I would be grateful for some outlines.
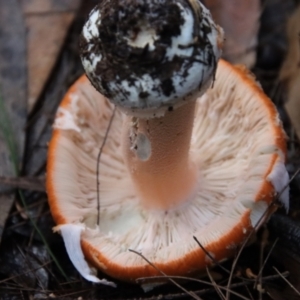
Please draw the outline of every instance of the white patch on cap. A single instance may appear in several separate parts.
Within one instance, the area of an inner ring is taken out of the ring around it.
[[[82,62],[84,69],[88,72],[92,73],[96,69],[97,65],[102,59],[102,55],[100,54],[90,53],[89,57],[87,58],[82,58]]]
[[[188,69],[187,72],[185,67],[181,68],[178,72],[174,73],[173,78],[172,76],[173,85],[175,88],[176,92],[176,96],[180,99],[188,98],[188,92],[197,90],[201,82],[203,83],[202,89],[198,91],[200,97],[206,90],[211,83],[211,81],[210,80],[206,82],[206,78],[201,77],[201,75],[197,76],[195,76],[203,66],[203,64],[199,62],[195,61]],[[183,80],[184,76],[185,76],[185,79],[183,83]]]
[[[86,40],[87,44],[88,43],[92,42],[92,39],[99,39],[100,35],[99,33],[99,29],[98,29],[101,24],[101,15],[100,10],[96,8],[91,12],[89,16],[89,20],[86,23],[83,28],[83,36]],[[102,56],[101,54],[97,55],[94,54],[96,53],[91,52],[92,48],[92,45],[89,45],[89,50],[88,48],[89,53],[88,57],[82,57],[82,63],[86,72],[91,73],[96,69],[98,63],[102,60]]]
[[[288,213],[289,207],[289,176],[285,166],[283,162],[278,158],[275,165],[270,173],[267,178],[268,181],[271,182],[279,196],[279,199],[281,203],[282,203]]]
[[[155,107],[160,107],[163,101],[159,91],[157,91],[157,87],[161,85],[161,81],[158,79],[154,79],[148,74],[144,74],[138,78],[133,76],[134,81],[133,85],[131,81],[126,80],[122,80],[121,82],[116,84],[114,81],[109,83],[110,89],[116,92],[114,101],[121,103],[124,99],[124,95],[121,93],[119,93],[119,85],[123,86],[121,87],[129,94],[126,98],[126,106],[129,107],[133,106],[138,106],[140,101],[141,102],[139,94],[140,92],[147,91],[147,92],[151,91],[153,100],[151,104]],[[140,106],[144,105],[142,103]],[[146,106],[146,101],[145,104]]]
[[[89,41],[94,38],[98,38],[99,37],[99,33],[98,26],[100,26],[101,22],[101,15],[99,9],[95,9],[90,13],[89,17],[89,21],[87,22],[86,23],[83,28],[83,35],[87,41]]]
[[[181,30],[180,35],[172,38],[172,44],[171,46],[167,48],[166,57],[170,62],[176,56],[184,56],[188,57],[192,55],[193,49],[194,48],[190,46],[193,42],[193,36],[194,18],[193,14],[191,10],[185,9],[183,7],[180,3],[176,3],[179,7],[181,11],[181,14],[184,20],[184,22],[182,26],[181,25]]]
[[[60,231],[61,235],[62,235],[67,252],[71,261],[79,273],[87,280],[92,282],[99,283],[113,287],[116,287],[116,284],[105,279],[101,279],[97,278],[94,274],[94,269],[90,267],[85,259],[82,251],[80,242],[82,233],[85,229],[84,225],[70,224],[58,225],[60,226],[55,227],[55,231]]]

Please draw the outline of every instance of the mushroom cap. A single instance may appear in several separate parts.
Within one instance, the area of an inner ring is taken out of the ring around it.
[[[81,246],[86,259],[97,268],[114,277],[128,281],[133,281],[139,277],[159,275],[157,271],[140,257],[128,249],[138,250],[161,270],[170,275],[179,275],[188,274],[202,269],[211,264],[211,260],[193,239],[194,235],[211,255],[218,261],[228,258],[253,229],[263,220],[267,220],[268,208],[276,193],[280,193],[280,199],[288,209],[288,189],[282,192],[289,180],[284,164],[286,151],[285,135],[275,107],[249,73],[243,69],[235,67],[221,60],[218,65],[214,87],[197,100],[191,147],[191,158],[199,167],[200,181],[198,194],[186,204],[167,210],[146,210],[140,204],[129,175],[120,153],[120,136],[124,115],[117,110],[100,159],[100,227],[96,224],[97,212],[96,169],[98,152],[103,140],[114,107],[106,98],[95,91],[85,76],[81,77],[69,90],[58,109],[52,138],[50,142],[47,171],[47,188],[52,215],[59,227],[67,225],[81,226]]]
[[[203,94],[212,81],[215,73],[217,62],[221,54],[221,47],[223,40],[223,32],[221,28],[215,25],[208,10],[199,1],[195,1],[195,11],[189,1],[175,0],[158,0],[154,1],[130,0],[123,1],[115,0],[110,1],[104,0],[92,10],[82,32],[80,39],[81,59],[87,75],[96,89],[119,107],[130,114],[147,117],[161,115],[171,106],[179,106],[188,100]]]

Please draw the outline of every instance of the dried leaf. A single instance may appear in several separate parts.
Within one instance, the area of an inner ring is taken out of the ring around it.
[[[28,111],[31,112],[47,81],[63,45],[66,36],[70,26],[75,18],[76,11],[77,11],[82,0],[22,0],[22,4],[25,15],[26,25],[28,34],[27,38],[28,68],[28,88],[29,92],[28,107]]]

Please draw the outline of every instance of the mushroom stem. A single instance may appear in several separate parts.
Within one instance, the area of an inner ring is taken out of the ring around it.
[[[193,125],[196,101],[190,101],[178,109],[173,110],[170,108],[163,117],[146,119],[127,116],[124,123],[122,142],[123,148],[123,157],[133,181],[143,206],[150,209],[168,209],[185,202],[192,198],[197,191],[198,181],[198,171],[190,158],[190,144]]]

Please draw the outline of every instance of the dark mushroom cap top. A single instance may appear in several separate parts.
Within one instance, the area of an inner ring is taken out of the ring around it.
[[[92,10],[82,32],[80,40],[81,59],[88,77],[96,89],[111,100],[115,104],[124,110],[140,116],[148,117],[152,115],[163,114],[166,109],[172,109],[190,99],[194,99],[204,93],[206,89],[213,79],[220,54],[223,35],[222,30],[214,24],[208,11],[198,0],[104,0]]]

